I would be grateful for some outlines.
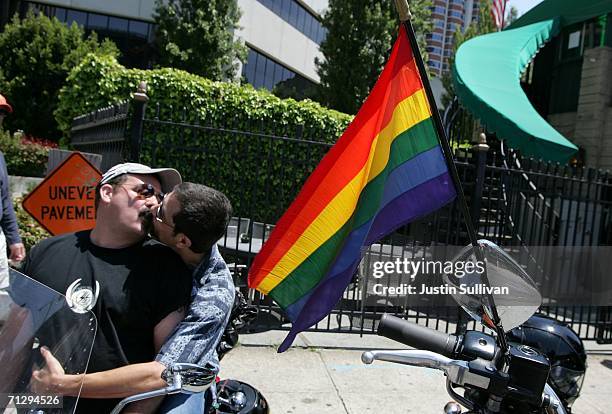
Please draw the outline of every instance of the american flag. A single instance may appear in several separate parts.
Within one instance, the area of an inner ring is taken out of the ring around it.
[[[491,11],[496,25],[499,30],[503,29],[505,12],[505,7],[508,0],[492,0],[492,9]]]

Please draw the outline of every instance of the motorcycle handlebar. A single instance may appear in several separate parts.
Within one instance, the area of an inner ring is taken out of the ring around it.
[[[388,314],[383,314],[380,320],[377,331],[378,335],[394,340],[417,349],[427,350],[452,358],[457,356],[456,349],[458,342],[458,337],[451,334],[447,334],[425,327],[416,324]]]

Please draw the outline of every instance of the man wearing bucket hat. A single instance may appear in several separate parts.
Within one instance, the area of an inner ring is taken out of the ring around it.
[[[127,163],[114,166],[105,173],[95,189],[96,223],[94,229],[48,238],[32,248],[26,260],[23,272],[65,295],[76,312],[92,311],[97,318],[98,328],[87,372],[99,372],[139,362],[151,361],[176,324],[183,319],[185,305],[189,303],[192,284],[191,273],[178,256],[167,247],[154,241],[145,241],[145,219],[161,199],[162,192],[170,192],[182,179],[175,169],[163,168],[154,169],[141,164]],[[118,400],[81,398],[77,407],[77,412],[96,413],[110,412]]]
[[[9,188],[7,167],[3,153],[0,151],[0,289],[5,289],[8,285],[8,259],[18,262],[22,260],[25,256],[25,249],[18,232],[18,226]],[[13,112],[12,108],[5,98],[0,93],[0,128],[5,117]],[[10,255],[7,258],[7,244]]]

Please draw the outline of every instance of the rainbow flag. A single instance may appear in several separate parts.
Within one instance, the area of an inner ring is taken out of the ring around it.
[[[374,87],[353,121],[310,176],[296,198],[277,224],[271,236],[255,259],[249,274],[249,286],[273,298],[284,310],[292,323],[291,331],[279,349],[281,353],[290,346],[297,334],[315,324],[328,314],[339,300],[355,272],[365,248],[401,226],[436,210],[454,199],[456,193],[440,146],[431,112],[405,29],[402,25],[388,62]]]

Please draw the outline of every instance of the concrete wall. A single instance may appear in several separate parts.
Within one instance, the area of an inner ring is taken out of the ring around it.
[[[608,107],[605,116],[606,120],[605,125],[603,129],[603,139],[602,152],[599,156],[599,168],[606,170],[612,171],[612,107]]]
[[[13,176],[9,176],[9,190],[13,198],[27,195],[29,192],[41,182],[42,182],[43,178],[31,177]]]
[[[560,133],[574,143],[575,128],[576,124],[576,112],[568,112],[564,113],[552,114],[548,116],[547,121]]]
[[[612,90],[612,47],[599,47],[586,50],[584,54],[581,81],[580,93],[576,117],[575,133],[572,141],[585,149],[586,159],[586,166],[591,167],[612,170]]]

